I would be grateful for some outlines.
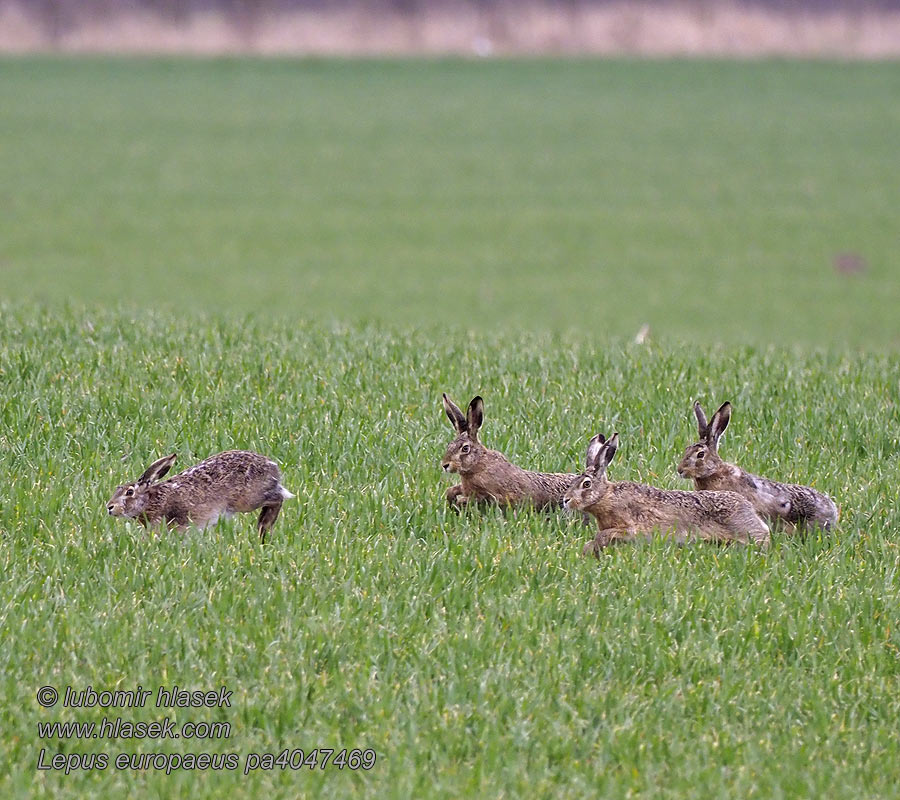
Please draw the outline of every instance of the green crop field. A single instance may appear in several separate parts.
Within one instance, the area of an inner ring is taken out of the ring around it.
[[[301,62],[24,59],[0,61],[0,794],[3,798],[503,797],[897,797],[900,783],[900,262],[898,256],[900,64],[653,62]],[[837,530],[799,540],[776,534],[769,549],[652,543],[580,558],[592,530],[559,513],[447,510],[440,459],[453,433],[439,403],[442,390],[464,405],[476,392],[485,398],[483,441],[529,469],[578,471],[592,433],[619,431],[622,443],[610,476],[687,489],[674,467],[697,433],[690,402],[734,404],[721,455],[754,472],[815,485],[842,506]],[[230,447],[255,449],[277,460],[293,493],[264,547],[249,514],[180,536],[107,517],[104,505],[117,484],[134,478],[157,456],[177,452],[176,470]],[[228,708],[41,708],[39,689],[152,690],[232,690]],[[39,724],[119,718],[127,722],[228,723],[222,738],[42,737]],[[378,755],[372,769],[256,769],[244,776],[249,754],[369,748]],[[42,770],[53,758],[107,754],[106,769]],[[236,769],[185,768],[197,754],[235,754]],[[161,756],[140,769],[114,766],[117,754]],[[649,340],[632,341],[646,322]]]
[[[579,326],[630,337],[646,322],[656,334],[701,344],[746,342],[900,349],[897,210],[900,206],[900,64],[625,62],[222,62],[0,60],[0,296],[58,302],[67,299],[139,309],[161,304],[181,315],[189,308],[414,325],[427,321],[464,331],[475,327],[563,329]],[[849,275],[834,268],[841,257],[866,269]]]

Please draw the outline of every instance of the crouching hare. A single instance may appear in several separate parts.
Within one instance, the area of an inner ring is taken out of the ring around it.
[[[721,542],[755,543],[764,546],[769,544],[769,529],[747,500],[733,492],[711,492],[669,491],[629,481],[610,482],[605,473],[618,447],[618,433],[607,441],[600,433],[591,439],[587,451],[586,470],[576,478],[566,492],[564,502],[567,508],[588,512],[596,518],[598,526],[597,536],[584,547],[583,554],[599,555],[599,551],[610,544],[651,538],[654,532],[670,533],[679,544],[693,538]]]
[[[730,420],[731,406],[727,401],[718,409],[709,423],[699,402],[695,402],[694,409],[699,428],[699,441],[688,447],[677,469],[682,478],[692,479],[697,490],[727,490],[737,492],[750,501],[759,515],[788,532],[807,530],[817,526],[827,531],[833,528],[838,518],[838,510],[834,502],[826,495],[806,486],[781,483],[751,474],[732,464],[726,462],[718,455],[717,445]]]
[[[575,476],[567,473],[544,473],[525,470],[509,462],[501,453],[487,448],[478,441],[478,432],[483,423],[483,399],[477,395],[470,403],[466,415],[443,393],[443,407],[457,434],[448,446],[442,461],[444,471],[459,474],[461,482],[446,491],[447,503],[456,508],[475,502],[494,503],[502,506],[519,505],[530,505],[537,508],[558,508],[562,506],[563,495]]]
[[[250,512],[261,509],[257,524],[260,540],[264,542],[267,533],[277,519],[284,500],[295,496],[282,486],[280,470],[275,462],[257,453],[246,451],[226,451],[213,456],[161,483],[176,459],[175,453],[157,460],[135,482],[119,486],[107,505],[109,515],[136,519],[145,527],[160,523],[180,531],[191,525],[203,528],[214,524],[222,516],[228,517],[237,512]]]

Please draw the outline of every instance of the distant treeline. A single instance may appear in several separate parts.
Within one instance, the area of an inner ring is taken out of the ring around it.
[[[314,11],[331,12],[349,10],[397,15],[413,15],[438,10],[451,10],[455,8],[488,12],[502,8],[508,12],[517,5],[517,0],[5,0],[8,4],[18,6],[53,26],[78,21],[86,17],[100,17],[133,11],[146,12],[176,23],[198,13],[218,12],[237,21],[295,11]],[[763,8],[788,13],[900,11],[900,0],[673,0],[673,4],[700,11],[711,11],[722,5]],[[575,10],[622,4],[622,0],[524,0],[526,5]],[[658,0],[644,5],[661,5]]]
[[[163,52],[292,54],[455,53],[480,55],[535,53],[672,55],[782,55],[880,58],[900,56],[900,0],[0,0],[0,52],[57,51],[82,52]]]

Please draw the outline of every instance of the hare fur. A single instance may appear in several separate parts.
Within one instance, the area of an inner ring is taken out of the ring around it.
[[[284,500],[295,496],[281,485],[281,472],[274,461],[254,452],[233,450],[216,454],[165,481],[161,481],[176,460],[175,454],[156,460],[135,482],[118,486],[107,506],[109,515],[136,519],[145,527],[160,523],[183,532],[190,525],[202,528],[212,525],[221,517],[261,509],[257,524],[261,542],[277,519]]]
[[[727,490],[739,493],[750,501],[759,515],[788,532],[804,531],[817,526],[827,531],[832,529],[838,520],[838,510],[834,502],[826,495],[808,486],[782,483],[749,473],[735,465],[725,462],[717,453],[718,443],[730,420],[731,406],[727,401],[721,405],[709,423],[699,402],[694,402],[694,411],[698,421],[699,441],[689,446],[677,468],[682,477],[693,480],[696,490]]]
[[[734,492],[695,492],[659,489],[648,485],[627,481],[614,482],[607,480],[606,471],[618,447],[617,432],[607,441],[601,433],[591,439],[587,451],[586,470],[573,481],[565,495],[564,502],[566,507],[590,513],[597,520],[598,532],[594,539],[585,546],[583,553],[599,555],[599,551],[610,544],[651,538],[655,531],[671,533],[679,544],[693,538],[721,542],[755,543],[767,547],[770,534],[768,526],[755,512],[750,502]]]
[[[576,475],[567,473],[546,473],[529,471],[512,464],[500,452],[486,448],[477,438],[484,418],[482,397],[477,396],[470,402],[466,416],[444,393],[443,407],[457,434],[448,446],[442,460],[443,470],[460,475],[460,482],[446,491],[447,502],[455,508],[478,502],[497,504],[501,506],[530,505],[536,508],[558,508],[562,506],[563,495]]]

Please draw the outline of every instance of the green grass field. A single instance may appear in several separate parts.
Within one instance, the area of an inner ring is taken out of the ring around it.
[[[804,63],[71,61],[0,61],[0,716],[0,796],[13,798],[492,797],[897,797],[900,783],[900,503],[900,338],[896,208],[900,206],[900,159],[895,146],[900,65]],[[483,440],[530,469],[579,470],[590,434],[618,430],[623,441],[610,475],[684,489],[674,466],[696,433],[691,400],[735,405],[721,454],[754,472],[815,484],[843,507],[837,531],[802,541],[776,537],[770,550],[654,544],[617,549],[599,562],[579,557],[590,531],[561,515],[448,512],[439,461],[452,432],[439,404],[442,390],[462,404],[479,392],[487,403]],[[254,448],[277,459],[297,499],[287,502],[266,547],[258,544],[250,514],[185,537],[151,532],[105,515],[107,497],[157,456],[176,451],[180,468],[226,447]],[[231,709],[41,709],[39,687],[122,689],[172,687],[234,690]],[[109,718],[231,723],[227,740],[39,739],[38,723]],[[53,753],[237,753],[237,771],[38,771],[40,749]],[[321,747],[374,749],[374,769],[243,771],[246,754]],[[839,274],[831,261],[846,251],[866,260],[861,274]],[[630,342],[641,323],[652,324],[649,345]]]
[[[646,322],[658,336],[703,344],[751,342],[900,349],[897,210],[900,206],[900,64],[658,62],[420,62],[68,61],[0,60],[0,296],[55,301],[67,298],[139,308],[162,305],[180,314],[190,308],[311,318],[418,324],[426,321],[461,330],[484,326],[552,330],[584,326],[630,337]],[[862,275],[838,274],[833,259],[843,253],[858,254],[869,267]],[[615,315],[598,311],[614,302]]]

